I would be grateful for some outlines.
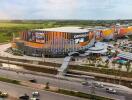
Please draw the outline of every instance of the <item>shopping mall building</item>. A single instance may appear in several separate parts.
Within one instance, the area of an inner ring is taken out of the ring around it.
[[[21,32],[19,38],[15,39],[14,40],[12,44],[12,48],[14,49],[18,49],[22,51],[25,55],[36,56],[54,57],[63,57],[67,55],[72,52],[82,52],[86,50],[90,47],[94,45],[95,41],[95,38],[94,33],[92,30],[86,29],[79,27],[59,27],[57,28],[38,29],[34,29],[26,32]]]

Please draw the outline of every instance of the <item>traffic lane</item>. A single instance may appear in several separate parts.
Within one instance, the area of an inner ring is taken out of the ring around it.
[[[132,94],[125,94],[125,100],[132,100]],[[120,92],[120,95],[124,95],[124,93]]]
[[[6,92],[10,95],[16,97],[18,97],[24,95],[25,93],[29,95],[31,98],[32,95],[30,94],[34,91],[38,91],[40,94],[40,100],[87,100],[85,99],[80,98],[69,96],[63,95],[50,92],[46,91],[43,91],[32,89],[28,87],[21,86],[8,83],[0,82],[0,90],[4,92]]]
[[[72,89],[80,89],[82,86],[82,89],[85,89],[86,86],[85,86],[80,83],[76,82],[72,82],[64,80],[58,80],[60,79],[46,77],[40,76],[29,74],[25,74],[19,73],[19,74],[15,72],[11,71],[4,70],[0,70],[0,75],[5,77],[10,78],[21,80],[24,80],[29,81],[31,79],[36,79],[38,83],[45,84],[47,82],[51,83],[50,84],[50,85],[55,86],[67,88]],[[98,89],[97,87],[96,90],[100,90],[100,88]],[[89,88],[88,86],[87,88]]]
[[[51,83],[49,84],[53,86],[68,88],[71,89],[77,89],[81,87],[82,87],[81,83],[67,81],[65,80],[60,80],[55,78],[51,78],[47,77],[34,75],[30,74],[25,74],[19,73],[19,74],[15,72],[11,71],[4,70],[0,70],[0,75],[8,78],[16,79],[20,80],[24,80],[28,81],[32,79],[36,79],[37,81],[37,83],[45,84],[47,82]]]
[[[76,82],[72,82],[64,80],[56,79],[57,78],[52,78],[40,76],[29,74],[25,74],[19,73],[19,74],[15,72],[11,71],[4,70],[0,70],[0,75],[5,77],[14,79],[23,80],[29,81],[31,79],[36,79],[37,81],[37,83],[46,84],[44,83],[48,82],[51,84],[49,85],[56,86],[65,88],[74,89],[78,89],[82,88],[84,91],[85,87],[86,86],[84,86],[80,83]],[[97,89],[98,91],[98,88]]]
[[[111,98],[118,100],[125,100],[124,97],[125,99],[125,95],[122,95],[118,93],[116,94],[112,93],[114,94],[106,92],[106,90],[107,89],[103,88],[94,87],[94,89],[90,86],[91,87],[87,86],[84,86],[85,89],[89,89],[90,92],[88,93],[92,93],[93,90],[94,92],[94,94],[99,95],[106,97]],[[131,100],[131,99],[130,98],[130,100]]]
[[[91,92],[91,88],[89,87],[84,86],[80,83],[67,81],[66,80],[62,80],[56,79],[45,77],[39,76],[28,74],[20,74],[22,73],[17,74],[16,72],[1,70],[0,71],[0,75],[6,75],[6,77],[8,77],[21,80],[22,80],[37,79],[38,83],[45,84],[47,82],[51,83],[49,84],[55,86],[62,88],[66,88],[67,89],[79,91],[87,93],[90,93]],[[113,94],[105,93],[107,92],[101,89],[97,88],[96,87],[95,92],[96,94],[101,95],[108,97],[120,98],[120,96]]]

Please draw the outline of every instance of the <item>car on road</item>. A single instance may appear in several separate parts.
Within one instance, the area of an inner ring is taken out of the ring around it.
[[[80,84],[84,85],[90,85],[89,82],[85,81]]]
[[[117,92],[115,89],[111,88],[106,88],[106,92],[114,94],[118,93]]]
[[[30,98],[30,100],[39,100],[41,99],[35,98]]]
[[[33,83],[37,83],[37,80],[35,79],[30,79],[32,80],[28,80]]]
[[[19,97],[20,100],[29,100],[30,97],[26,94],[24,95]]]
[[[103,84],[99,82],[95,82],[94,85],[96,87],[100,88],[104,88],[104,85]]]
[[[40,95],[38,91],[34,91],[36,92],[32,92],[32,96],[35,97],[39,97]]]
[[[0,90],[0,97],[5,98],[9,97],[8,96],[8,93],[4,92],[1,92]]]

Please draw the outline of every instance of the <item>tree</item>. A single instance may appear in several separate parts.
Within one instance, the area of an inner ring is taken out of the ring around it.
[[[95,94],[94,96],[95,92],[95,86],[92,80],[92,85],[90,90],[91,94],[90,100],[94,100],[95,98]]]
[[[49,82],[46,82],[45,89],[49,89]]]
[[[114,59],[112,62],[112,66],[114,66],[114,72],[115,78],[114,83],[116,83],[116,74],[115,67],[116,61]]]
[[[90,58],[88,57],[87,59],[89,64],[91,64]]]
[[[121,73],[121,69],[123,65],[122,63],[119,63],[119,67],[118,65],[119,71],[118,69],[119,73],[119,78],[120,76],[119,80],[119,84],[121,84],[121,75],[122,77]]]
[[[115,68],[116,61],[114,60],[113,59],[112,64]]]
[[[105,62],[105,66],[108,66],[109,64],[109,60],[108,58]]]
[[[125,65],[127,70],[127,72],[129,72],[131,68],[131,64],[129,60]]]

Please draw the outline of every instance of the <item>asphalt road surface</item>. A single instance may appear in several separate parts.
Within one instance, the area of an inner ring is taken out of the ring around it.
[[[9,78],[21,80],[27,80],[27,81],[31,79],[37,79],[38,84],[39,83],[46,84],[44,83],[48,82],[51,84],[49,85],[56,86],[62,88],[73,90],[79,91],[87,93],[90,93],[91,89],[92,88],[88,86],[84,86],[80,83],[76,82],[71,82],[69,81],[56,79],[47,77],[33,75],[29,74],[25,74],[19,73],[19,74],[15,72],[3,70],[0,69],[0,76],[3,76]],[[132,100],[132,96],[130,95],[132,95],[130,92],[130,94],[125,91],[118,90],[118,95],[106,93],[105,89],[95,88],[95,94],[96,94],[108,97],[116,98],[120,100]]]
[[[25,93],[29,95],[31,97],[33,96],[31,95],[33,91],[38,91],[40,94],[40,100],[86,100],[84,99],[75,97],[63,95],[61,94],[52,93],[47,91],[43,91],[37,90],[22,86],[12,84],[8,83],[0,82],[0,90],[6,92],[11,95],[18,98],[20,96],[24,95]]]

